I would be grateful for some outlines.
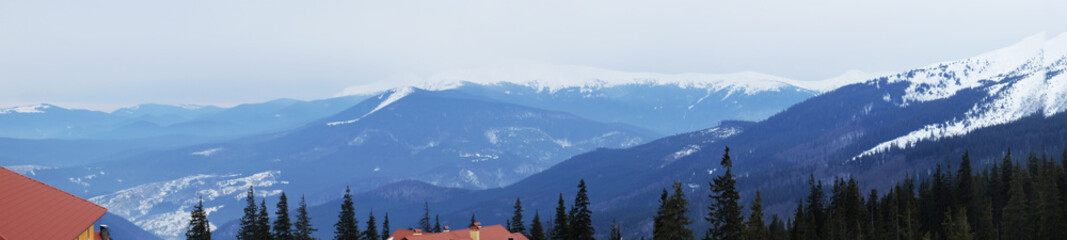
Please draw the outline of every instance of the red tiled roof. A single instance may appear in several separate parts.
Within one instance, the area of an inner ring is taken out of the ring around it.
[[[0,240],[7,239],[74,239],[105,214],[106,209],[83,199],[7,169],[0,166]]]
[[[457,230],[448,232],[432,233],[423,233],[419,236],[415,236],[413,231],[405,229],[398,229],[390,236],[395,240],[471,240],[470,233],[470,229]],[[511,233],[501,225],[495,225],[491,226],[483,227],[479,230],[479,240],[507,240],[510,238],[514,240],[527,240],[529,239],[520,233]]]

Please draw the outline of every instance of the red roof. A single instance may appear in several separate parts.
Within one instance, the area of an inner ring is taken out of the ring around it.
[[[471,229],[464,229],[447,232],[433,233],[421,233],[423,235],[415,236],[413,231],[405,229],[397,229],[391,236],[392,240],[467,240],[471,240]],[[501,225],[492,225],[494,226],[481,227],[479,231],[479,240],[508,240],[509,238],[515,240],[527,240],[529,239],[520,233],[511,233]]]
[[[7,169],[0,166],[0,217],[0,240],[9,239],[73,239],[87,229],[105,213],[106,209],[83,199]]]

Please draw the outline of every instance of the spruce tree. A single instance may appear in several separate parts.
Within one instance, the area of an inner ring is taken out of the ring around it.
[[[620,229],[618,225],[614,219],[613,219],[611,227],[610,235],[609,236],[609,240],[621,240],[622,238]]]
[[[314,240],[315,238],[311,236],[319,229],[314,228],[311,223],[310,216],[308,215],[306,202],[303,196],[301,196],[301,200],[298,207],[296,211],[297,213],[296,220],[294,224],[294,235],[293,239],[298,240]]]
[[[669,196],[667,189],[663,188],[660,198],[660,205],[656,215],[654,216],[653,221],[653,226],[652,239],[654,240],[665,239],[668,234],[668,229],[665,225],[670,211],[670,204],[668,200]]]
[[[1009,186],[1009,193],[1008,200],[1002,214],[1002,234],[1001,239],[1027,239],[1029,226],[1028,221],[1030,218],[1028,206],[1028,202],[1023,185],[1024,178],[1016,166],[1012,174],[1011,183]]]
[[[373,209],[369,213],[368,220],[366,221],[367,227],[362,236],[364,240],[376,240],[380,239],[380,237],[377,226],[376,220],[373,213]]]
[[[535,211],[535,216],[533,217],[530,229],[529,240],[547,240],[544,229],[541,222],[538,211]]]
[[[292,231],[292,224],[291,224],[288,212],[288,207],[286,194],[284,192],[279,196],[279,201],[276,206],[277,208],[275,215],[276,218],[273,225],[273,235],[274,239],[279,240],[292,240],[294,235]]]
[[[265,199],[261,199],[261,203],[259,209],[259,211],[256,218],[255,225],[256,232],[255,233],[256,239],[264,240],[267,239],[272,239],[270,221],[266,205],[265,204]]]
[[[196,206],[195,204],[191,213],[191,219],[188,226],[187,230],[185,234],[187,240],[211,240],[210,224],[207,218],[207,214],[203,208],[203,203],[201,198]]]
[[[945,240],[971,240],[975,239],[967,219],[966,208],[957,208],[954,212],[951,207],[945,214],[944,221],[942,227],[945,233]]]
[[[706,231],[704,239],[709,240],[716,240],[723,239],[727,240],[740,239],[741,230],[743,229],[743,216],[741,216],[741,207],[739,203],[740,196],[735,187],[736,181],[732,172],[732,164],[729,152],[729,147],[726,147],[720,164],[725,168],[724,174],[714,178],[712,183],[709,184],[712,192],[709,196],[713,201],[708,208],[709,212],[705,218],[712,226]]]
[[[555,221],[553,227],[550,237],[553,240],[566,240],[570,239],[569,226],[569,222],[566,210],[565,202],[564,202],[562,194],[560,194],[556,211]]]
[[[258,218],[258,214],[257,207],[254,200],[254,188],[250,186],[246,196],[246,206],[243,211],[244,213],[240,220],[240,228],[237,235],[237,239],[242,240],[258,240],[256,234],[257,231],[256,226],[256,222]]]
[[[588,197],[586,185],[583,178],[578,185],[579,189],[569,215],[570,239],[577,240],[592,240],[595,233],[595,230],[592,225],[592,213],[589,207],[590,201]]]
[[[821,181],[816,181],[813,174],[811,174],[809,180],[810,192],[807,199],[807,205],[805,211],[808,215],[805,217],[809,218],[805,220],[807,224],[805,232],[810,239],[822,239],[826,234],[826,216],[824,202],[825,197]]]
[[[338,216],[338,221],[335,225],[334,240],[360,240],[360,232],[358,228],[358,222],[356,219],[354,211],[354,203],[351,197],[350,189],[346,185],[346,189],[341,206],[341,211]]]
[[[424,231],[431,232],[432,228],[430,221],[430,211],[428,206],[428,202],[424,202],[424,214],[423,216],[418,223],[419,228]]]
[[[388,212],[386,212],[383,221],[382,229],[381,240],[386,240],[390,237],[392,233],[391,232],[389,219]],[[366,239],[369,240],[375,240],[373,239]]]
[[[510,225],[509,230],[512,232],[521,233],[525,235],[530,235],[526,231],[525,224],[523,220],[523,213],[524,211],[519,198],[516,198],[514,209],[514,213],[510,221]]]
[[[432,227],[432,232],[440,232],[442,231],[442,227],[439,220],[439,215],[435,214],[435,222],[433,228]]]
[[[476,217],[474,213],[473,212],[470,221],[469,227],[473,227],[477,226],[477,222]]]
[[[755,199],[750,206],[751,213],[748,219],[745,223],[745,228],[743,232],[744,239],[749,240],[764,240],[768,239],[768,232],[763,220],[762,203],[761,193],[757,189]]]
[[[673,195],[668,196],[666,195],[661,195],[661,211],[657,217],[659,224],[658,228],[654,229],[653,235],[653,239],[689,240],[694,238],[692,231],[688,227],[692,222],[688,217],[688,201],[685,195],[680,182],[676,182],[672,185]],[[666,189],[663,193],[666,194]]]
[[[967,216],[970,222],[968,223],[972,229],[977,227],[978,214],[980,213],[979,204],[976,199],[975,186],[972,174],[972,170],[969,151],[964,153],[956,177],[956,186],[955,197],[957,204],[957,206],[966,208]]]

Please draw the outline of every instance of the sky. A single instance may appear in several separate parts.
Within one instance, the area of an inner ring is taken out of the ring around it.
[[[817,80],[833,77],[854,69],[870,72],[895,72],[943,61],[970,57],[1011,44],[1042,31],[1053,37],[1067,31],[1067,1],[1055,0],[905,0],[883,1],[854,0],[682,1],[475,1],[245,0],[1,0],[0,5],[0,107],[40,103],[106,111],[142,103],[231,105],[282,98],[315,99],[330,98],[350,86],[391,86],[396,76],[423,76],[447,70],[477,68],[504,62],[528,62],[596,67],[624,71],[671,73],[725,73],[752,71],[800,80]]]

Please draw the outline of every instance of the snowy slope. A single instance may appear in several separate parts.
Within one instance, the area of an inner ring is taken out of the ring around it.
[[[145,184],[104,195],[93,197],[88,200],[107,208],[110,212],[127,219],[145,230],[165,239],[179,239],[184,232],[190,218],[189,212],[200,198],[205,202],[205,211],[214,219],[232,218],[236,211],[240,210],[249,187],[256,187],[256,197],[268,197],[280,194],[279,185],[289,184],[278,179],[281,171],[267,171],[244,176],[240,174],[199,174],[172,180]],[[223,216],[217,216],[220,210],[227,210]],[[212,223],[213,230],[217,227]]]
[[[724,90],[751,95],[759,92],[778,91],[791,86],[817,92],[826,92],[842,86],[870,79],[880,75],[859,72],[854,70],[838,77],[819,81],[801,81],[755,72],[743,72],[727,74],[709,74],[697,73],[669,74],[646,72],[627,72],[582,66],[568,65],[533,64],[526,63],[521,65],[507,65],[482,68],[445,71],[425,77],[413,76],[396,77],[390,80],[394,85],[385,84],[363,85],[346,88],[338,95],[365,95],[377,93],[396,87],[412,86],[427,90],[443,90],[454,89],[466,84],[495,85],[506,83],[521,85],[542,91],[553,92],[569,88],[579,88],[584,91],[628,85],[647,85],[676,86],[682,88],[697,88],[718,91]]]
[[[904,94],[900,96],[885,95],[887,101],[899,101],[899,106],[904,107],[913,104],[949,98],[966,89],[978,89],[988,94],[981,101],[974,103],[964,115],[938,123],[930,124],[878,145],[860,154],[857,158],[895,149],[902,149],[913,146],[922,141],[932,141],[947,137],[964,135],[977,129],[1008,123],[1036,114],[1047,117],[1067,110],[1067,76],[1062,74],[1067,67],[1067,33],[1047,40],[1044,34],[1039,34],[1028,38],[1015,45],[968,59],[938,64],[888,77],[888,83],[905,82],[909,84]],[[871,81],[867,84],[879,84],[879,81]]]

